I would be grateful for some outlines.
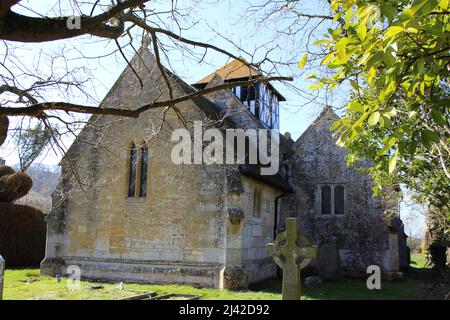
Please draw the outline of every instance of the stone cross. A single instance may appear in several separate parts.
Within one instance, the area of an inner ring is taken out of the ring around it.
[[[2,300],[3,294],[3,289],[4,277],[5,261],[1,255],[0,256],[0,300]]]
[[[312,259],[318,257],[318,250],[317,246],[311,246],[307,238],[300,234],[298,228],[298,218],[286,218],[286,231],[277,235],[273,243],[267,244],[267,249],[270,255],[272,255],[278,266],[283,269],[282,296],[282,300],[300,300],[301,293],[300,286],[301,281],[300,274],[300,270],[307,266]]]

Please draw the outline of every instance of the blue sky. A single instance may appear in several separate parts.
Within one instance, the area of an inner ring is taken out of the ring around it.
[[[288,100],[280,105],[280,129],[282,133],[289,131],[295,140],[320,112],[325,104],[342,105],[345,98],[345,93],[327,94],[327,99],[322,98],[326,95],[319,92],[320,98],[314,99],[317,93],[308,90],[308,86],[312,84],[312,80],[306,80],[306,76],[315,70],[297,70],[296,63],[305,52],[303,34],[284,37],[274,33],[286,27],[288,22],[280,21],[268,21],[265,25],[257,26],[258,21],[247,18],[246,11],[249,7],[247,3],[239,1],[200,1],[190,13],[187,19],[181,18],[183,27],[193,27],[182,32],[183,36],[193,40],[210,43],[225,49],[234,54],[250,60],[260,61],[270,49],[269,59],[292,63],[289,67],[277,65],[278,72],[272,73],[273,65],[269,63],[263,64],[263,69],[273,75],[293,76],[295,80],[292,84],[299,90],[293,90],[279,82],[273,84]],[[90,81],[86,86],[88,91],[99,103],[126,66],[124,59],[117,53],[110,56],[97,59],[96,58],[117,49],[113,41],[86,36],[67,40],[41,44],[27,44],[15,50],[21,61],[28,65],[37,65],[38,57],[42,58],[42,52],[52,55],[63,52],[66,62],[60,59],[59,63],[70,68],[87,67],[93,76],[87,77]],[[188,83],[193,83],[230,61],[228,56],[209,50],[201,63],[189,57],[179,50],[167,50],[169,59],[165,59],[165,64]],[[15,10],[25,14],[35,16],[39,13],[50,15],[58,15],[59,8],[55,6],[57,0],[22,1],[22,6],[16,6]],[[50,153],[40,160],[46,163],[56,163],[61,156]],[[49,93],[48,100],[59,101],[65,98],[60,92]],[[18,159],[11,147],[8,153],[1,155],[10,162]],[[70,101],[92,105],[92,101],[87,101],[81,97],[72,97]],[[170,28],[176,26],[169,15],[161,20]],[[168,1],[154,2],[156,10],[164,10],[169,8],[162,4]],[[195,1],[180,1],[180,8],[191,7]],[[73,8],[67,7],[62,13],[67,15],[78,14]],[[130,46],[124,50],[129,60],[135,54]],[[50,73],[42,61],[39,67],[43,74]],[[203,55],[203,49],[189,47],[199,56]],[[136,48],[140,45],[138,36],[133,43]],[[305,10],[313,10],[310,6],[305,5]],[[124,43],[129,40],[124,38],[119,42]],[[320,28],[315,33],[320,36]],[[86,76],[80,72],[80,76],[86,78]],[[252,57],[246,53],[252,53]],[[86,8],[85,13],[90,11]]]
[[[253,53],[255,60],[260,60],[270,51],[268,57],[274,60],[293,63],[291,66],[278,65],[278,73],[284,76],[293,76],[295,80],[292,85],[301,90],[293,90],[279,82],[273,84],[288,100],[281,104],[280,117],[280,132],[289,131],[295,140],[320,112],[326,103],[340,108],[344,103],[348,93],[345,87],[333,93],[320,92],[318,99],[313,99],[316,94],[307,89],[313,82],[305,77],[316,70],[307,66],[302,72],[296,68],[296,62],[306,53],[306,41],[314,42],[326,29],[325,23],[317,28],[312,38],[307,37],[308,27],[294,35],[285,35],[275,32],[285,29],[291,23],[274,16],[259,25],[256,18],[249,18],[246,12],[249,6],[246,1],[179,1],[180,7],[192,7],[193,3],[197,3],[186,19],[182,19],[182,25],[190,28],[182,32],[183,36],[190,39],[214,44],[248,60],[252,59],[246,52]],[[95,58],[117,49],[113,41],[84,36],[70,40],[39,44],[27,44],[15,50],[22,62],[28,65],[36,65],[43,52],[53,54],[63,52],[65,59],[57,60],[59,67],[75,68],[84,67],[90,70],[89,81],[86,85],[87,91],[100,102],[127,64],[119,53],[101,58]],[[177,49],[168,51],[168,59],[163,62],[188,83],[193,83],[228,62],[228,57],[209,50],[201,63],[193,59],[188,59],[185,53]],[[29,1],[21,1],[24,7],[15,7],[16,10],[28,15],[35,15],[41,13],[51,16],[56,14],[56,0]],[[326,13],[324,0],[304,1],[303,11],[317,14]],[[9,144],[0,154],[9,163],[18,163],[18,158],[13,145]],[[38,160],[44,163],[56,165],[62,154],[55,155],[50,151]],[[168,1],[153,1],[147,6],[158,10],[166,10]],[[424,220],[420,217],[411,222],[414,234],[419,234]],[[158,21],[174,28],[175,23],[169,14]],[[59,101],[66,98],[59,92],[51,92],[48,100]],[[93,104],[81,96],[74,96],[73,102]],[[67,15],[77,15],[77,11],[67,6],[62,12]],[[50,71],[42,60],[38,68],[44,75]],[[203,54],[203,49],[191,48],[197,56]],[[125,51],[128,58],[132,57],[133,51],[129,46]],[[269,73],[273,66],[267,62],[263,67]],[[402,211],[406,213],[412,207],[403,205]],[[139,36],[134,39],[134,46],[139,47]],[[128,39],[120,39],[122,44]],[[260,1],[251,1],[254,5]],[[68,146],[71,141],[65,141]],[[79,76],[85,75],[80,71]]]

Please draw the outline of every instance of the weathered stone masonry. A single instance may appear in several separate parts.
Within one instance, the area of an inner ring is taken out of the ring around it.
[[[86,127],[61,161],[62,181],[53,194],[54,207],[48,219],[47,253],[41,267],[42,274],[64,274],[67,266],[73,264],[81,267],[83,278],[155,283],[188,283],[203,286],[230,288],[244,288],[251,282],[275,276],[275,267],[265,251],[265,242],[270,241],[273,233],[273,214],[275,199],[282,191],[257,180],[243,176],[233,166],[213,165],[173,165],[170,156],[171,148],[170,133],[163,131],[151,139],[151,128],[157,128],[162,116],[160,109],[147,112],[137,119],[120,119],[102,116],[94,120],[95,126]],[[125,70],[101,104],[134,107],[151,100],[165,85],[148,51],[143,50],[147,68],[136,57],[132,62],[144,80],[144,90],[140,90],[136,79],[129,68]],[[149,159],[147,196],[142,198],[127,197],[127,176],[128,154],[131,143],[139,145],[148,140]],[[195,101],[187,101],[177,105],[188,123],[205,118],[205,114]],[[262,195],[262,209],[259,217],[253,219],[252,204],[247,196],[253,194],[256,187]],[[169,128],[181,127],[179,120],[173,112],[167,112],[165,120]],[[174,77],[172,83],[176,95],[185,94],[183,85]],[[149,65],[155,68],[148,73]],[[210,103],[204,97],[202,103]],[[161,99],[169,98],[163,95]]]
[[[282,230],[286,216],[299,216],[301,231],[326,252],[321,258],[334,257],[336,268],[361,271],[369,264],[379,264],[386,272],[397,268],[394,246],[395,235],[382,218],[383,207],[371,197],[371,180],[366,176],[345,166],[345,151],[335,145],[328,128],[327,108],[295,143],[287,136],[281,136],[281,170],[277,175],[262,177],[253,165],[173,165],[170,156],[173,145],[169,137],[173,129],[183,127],[176,113],[170,110],[165,114],[164,130],[158,130],[163,114],[160,109],[146,111],[138,119],[126,119],[107,116],[93,116],[90,125],[86,126],[61,161],[61,180],[53,195],[53,208],[48,218],[46,257],[41,266],[41,272],[48,275],[65,274],[68,265],[79,265],[83,278],[104,280],[155,283],[185,283],[202,286],[235,289],[246,288],[248,284],[276,276],[276,266],[266,249],[266,244],[272,242],[275,232]],[[220,130],[227,128],[265,128],[232,91],[222,90],[177,105],[192,133],[194,121],[201,121]],[[141,58],[136,57],[130,62],[143,80],[143,90],[130,67],[126,68],[102,102],[105,105],[131,109],[157,99],[169,99],[167,88],[153,57],[145,47],[140,49]],[[148,151],[146,196],[128,196],[129,184],[130,150],[133,145],[146,147]],[[344,186],[344,215],[323,216],[320,212],[320,189],[321,185]],[[194,90],[175,75],[170,74],[170,80],[175,96],[181,96]],[[216,73],[206,87],[225,81]]]

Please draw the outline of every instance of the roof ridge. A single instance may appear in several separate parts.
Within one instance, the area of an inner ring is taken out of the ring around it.
[[[194,84],[205,84],[210,82],[214,75],[214,74],[218,74],[222,79],[226,80],[230,80],[250,77],[261,76],[260,72],[249,64],[246,60],[242,58],[241,60],[234,59],[201,79]],[[246,61],[247,64],[243,63],[242,60]]]
[[[314,127],[321,122],[325,117],[327,121],[333,119],[335,119],[336,120],[340,118],[334,111],[331,105],[325,105],[320,113],[311,123],[304,131],[295,142],[295,144],[299,143],[300,140]]]

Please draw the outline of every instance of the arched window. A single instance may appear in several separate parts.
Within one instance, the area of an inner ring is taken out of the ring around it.
[[[147,178],[148,158],[148,148],[146,147],[142,147],[141,150],[141,160],[140,181],[140,185],[139,196],[142,197],[146,197],[147,195]]]
[[[145,145],[138,147],[133,143],[131,146],[129,153],[128,183],[128,197],[147,197],[147,181],[148,173],[147,175],[148,165],[148,149]]]
[[[128,184],[128,197],[133,197],[135,196],[136,186],[136,181],[137,161],[137,152],[136,145],[133,143],[130,149],[129,169],[129,173],[128,175],[129,179]]]
[[[320,185],[321,195],[320,200],[321,210],[321,214],[326,215],[343,215],[345,210],[345,187],[342,185]]]
[[[253,216],[257,218],[259,218],[261,215],[261,192],[256,188],[255,188],[253,196]]]
[[[329,214],[333,213],[331,211],[331,187],[329,186],[322,186],[321,189],[321,213],[324,214]]]
[[[344,187],[342,186],[335,186],[334,191],[334,213],[338,215],[340,214],[340,215],[344,214]]]

